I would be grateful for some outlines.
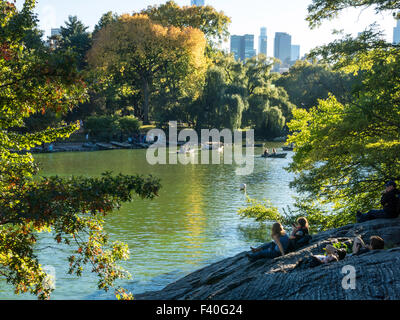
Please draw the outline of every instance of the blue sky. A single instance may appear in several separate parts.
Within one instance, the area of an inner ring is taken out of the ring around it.
[[[310,30],[306,21],[307,7],[313,0],[206,0],[206,4],[211,5],[233,19],[230,29],[231,34],[241,34],[250,33],[256,36],[255,46],[258,50],[258,38],[260,27],[267,26],[268,38],[268,54],[273,55],[273,40],[275,32],[286,32],[292,35],[292,44],[301,44],[301,55],[307,52],[313,47],[327,43],[334,39],[330,32],[334,29],[342,29],[347,33],[351,33],[355,35],[366,28],[370,23],[377,22],[385,32],[388,41],[392,41],[395,22],[389,13],[384,15],[375,15],[373,10],[348,10],[332,22],[326,21],[321,28]],[[129,13],[143,9],[150,5],[165,3],[167,1],[153,0],[70,0],[66,1],[54,0],[38,0],[36,10],[39,16],[41,28],[49,34],[51,29],[64,24],[69,15],[77,15],[91,30],[98,21],[102,14],[108,11],[119,13]],[[190,5],[190,0],[174,0],[180,5]],[[21,4],[24,0],[16,0]]]

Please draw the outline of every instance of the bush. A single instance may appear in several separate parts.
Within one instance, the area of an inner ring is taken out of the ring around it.
[[[111,140],[120,133],[119,123],[117,118],[113,116],[92,116],[88,117],[84,124],[85,132],[89,134],[91,138],[98,139],[104,141],[109,141]]]
[[[123,117],[118,120],[120,129],[123,135],[127,135],[129,136],[135,133],[138,133],[142,124],[139,120],[132,116],[127,116]]]
[[[109,141],[115,139],[120,140],[124,138],[128,137],[135,133],[138,133],[142,124],[140,121],[132,116],[119,117],[117,116],[91,116],[85,121],[84,125],[85,133],[89,134],[91,138],[103,141]]]

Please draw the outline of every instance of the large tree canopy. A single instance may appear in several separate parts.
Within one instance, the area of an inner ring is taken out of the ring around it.
[[[311,27],[316,27],[322,23],[326,19],[331,19],[337,17],[344,9],[351,8],[365,8],[369,7],[374,8],[376,13],[385,12],[389,11],[396,15],[400,10],[400,0],[313,0],[313,2],[308,8],[308,15],[307,20]]]
[[[289,70],[276,80],[276,85],[284,88],[288,94],[291,102],[298,107],[308,109],[318,104],[318,99],[324,99],[328,98],[329,94],[333,94],[341,101],[345,100],[350,93],[351,87],[355,80],[350,75],[343,72],[335,71],[327,64],[313,63],[306,61],[297,61]]]
[[[92,66],[103,71],[106,76],[112,76],[115,80],[127,85],[127,89],[140,91],[142,98],[143,121],[148,122],[149,118],[151,94],[155,92],[155,87],[160,92],[173,92],[178,88],[190,90],[200,82],[204,74],[205,62],[204,50],[206,42],[203,34],[200,30],[189,27],[182,29],[170,26],[166,27],[154,23],[145,15],[123,15],[116,21],[109,24],[98,32],[95,43],[89,54],[89,60]]]
[[[359,210],[363,211],[379,206],[380,195],[384,182],[389,179],[400,179],[400,106],[399,102],[400,66],[400,51],[398,47],[387,43],[381,38],[381,34],[372,29],[361,34],[357,39],[347,36],[324,47],[316,49],[312,55],[321,57],[325,63],[333,63],[336,70],[348,73],[357,79],[348,97],[340,101],[334,96],[319,101],[318,105],[308,111],[299,109],[294,110],[294,120],[288,125],[293,133],[289,141],[296,143],[296,152],[289,170],[298,174],[292,184],[302,195],[301,207],[315,213],[325,228],[337,226],[355,220],[355,212]],[[328,1],[332,10],[339,11],[340,6],[377,5],[377,10],[396,9],[396,1]],[[314,0],[315,7],[309,13],[314,13],[319,3],[319,10],[326,10],[327,4]],[[316,210],[315,203],[329,205]],[[330,211],[330,219],[320,213]],[[319,21],[311,15],[312,21]]]
[[[173,26],[181,28],[185,28],[190,27],[200,29],[206,36],[209,41],[212,42],[216,40],[220,42],[228,39],[229,33],[228,28],[231,21],[223,12],[217,12],[212,6],[185,6],[181,7],[173,1],[167,1],[165,4],[150,6],[146,9],[141,11],[141,14],[148,15],[151,20],[157,23],[159,23],[165,26]]]
[[[24,126],[24,121],[31,115],[51,110],[57,113],[63,113],[75,106],[86,98],[86,89],[78,69],[76,57],[65,52],[57,53],[44,46],[32,49],[24,45],[26,35],[36,28],[36,19],[32,12],[35,4],[35,0],[26,0],[21,11],[18,11],[13,3],[2,0],[0,4],[0,259],[0,278],[13,285],[16,293],[29,292],[43,299],[49,298],[52,288],[45,280],[46,276],[38,259],[35,247],[41,232],[50,232],[54,239],[55,244],[61,243],[72,246],[73,253],[65,259],[69,267],[69,272],[80,276],[85,264],[91,265],[92,269],[99,277],[98,287],[107,290],[117,278],[126,277],[130,275],[118,266],[118,261],[127,259],[129,251],[125,244],[117,242],[111,244],[103,230],[102,217],[109,213],[123,202],[132,200],[135,194],[143,198],[153,198],[160,187],[158,179],[121,175],[114,177],[109,173],[97,178],[76,178],[64,179],[56,177],[42,178],[37,176],[38,169],[31,154],[26,151],[38,145],[52,142],[59,138],[66,138],[78,128],[77,124],[65,125],[55,128],[49,128],[27,134],[21,134],[19,128]]]

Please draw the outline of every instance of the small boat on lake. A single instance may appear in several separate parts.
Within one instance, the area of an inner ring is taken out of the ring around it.
[[[205,150],[211,150],[221,152],[225,151],[224,150],[224,148],[223,143],[219,142],[207,142],[202,145],[202,149]]]
[[[242,146],[244,148],[253,148],[251,147],[258,148],[263,148],[264,146],[264,144],[250,144],[252,145],[247,144]]]
[[[118,148],[109,143],[96,143],[96,145],[99,149],[100,150],[114,150],[118,149]]]
[[[294,143],[289,143],[291,144],[282,147],[282,150],[285,151],[293,151],[294,149]]]
[[[131,149],[132,147],[132,145],[128,143],[124,143],[120,142],[111,141],[110,144],[116,147],[123,149]]]
[[[195,153],[195,149],[193,149],[190,147],[184,145],[184,146],[181,147],[179,151],[177,151],[177,154],[180,154],[191,155]]]
[[[288,153],[277,153],[275,154],[261,155],[262,158],[286,158],[287,154]]]

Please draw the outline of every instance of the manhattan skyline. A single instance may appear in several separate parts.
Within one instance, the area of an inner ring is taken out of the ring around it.
[[[229,30],[232,35],[253,34],[257,40],[262,26],[266,27],[268,32],[268,55],[273,56],[275,32],[285,32],[291,34],[293,43],[301,45],[302,55],[317,46],[329,43],[338,37],[331,34],[332,29],[341,30],[354,36],[376,21],[384,32],[389,43],[393,41],[393,28],[396,23],[391,14],[384,14],[375,15],[372,9],[367,9],[362,12],[355,10],[345,10],[338,18],[331,21],[325,21],[322,26],[311,31],[305,19],[307,14],[307,6],[313,2],[309,0],[263,1],[255,0],[248,0],[244,7],[242,1],[236,0],[206,0],[204,4],[213,6],[217,11],[222,11],[233,20]],[[144,0],[132,2],[128,0],[116,0],[111,3],[104,0],[88,0],[84,2],[76,0],[65,2],[46,0],[39,0],[35,11],[38,15],[40,28],[45,31],[46,36],[50,35],[51,28],[59,28],[67,20],[69,15],[76,15],[92,31],[102,14],[112,10],[118,14],[137,12],[151,5],[161,4],[168,1]],[[176,0],[177,5],[186,6],[191,4],[191,0]],[[229,50],[229,40],[222,47]],[[21,7],[23,0],[17,0],[17,6]],[[254,48],[258,51],[257,41]]]

